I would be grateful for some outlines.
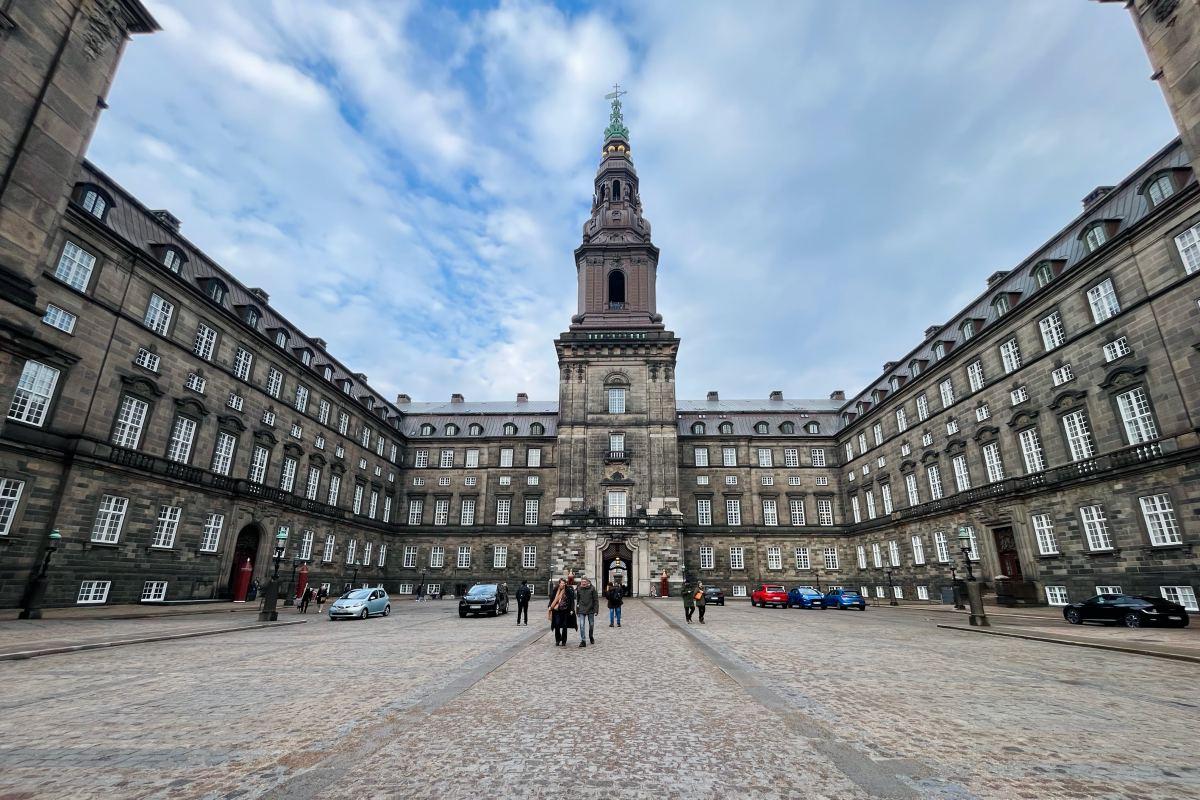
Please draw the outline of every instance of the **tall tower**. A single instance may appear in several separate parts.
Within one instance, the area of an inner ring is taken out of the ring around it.
[[[595,179],[591,214],[583,229],[582,243],[575,251],[579,307],[567,330],[555,341],[560,372],[557,460],[560,493],[555,508],[557,525],[568,527],[590,526],[584,540],[563,546],[586,555],[584,567],[603,580],[613,559],[632,560],[630,578],[643,592],[664,569],[673,579],[679,576],[678,492],[675,370],[679,339],[665,328],[656,308],[656,281],[659,251],[651,240],[650,223],[643,217],[638,177],[631,158],[629,132],[624,123],[619,88],[611,94],[611,114]]]

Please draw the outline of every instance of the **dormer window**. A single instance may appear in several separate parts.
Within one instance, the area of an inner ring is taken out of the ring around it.
[[[545,428],[543,424],[535,422],[531,424],[530,429],[530,434],[534,436],[541,436],[545,434]]]
[[[889,379],[889,386],[892,393],[896,393],[899,389],[901,385],[900,379],[898,376],[894,376]]]
[[[420,436],[433,436],[435,432],[435,428],[432,424],[427,423],[420,425]]]
[[[322,372],[324,379],[328,381],[332,381],[334,372],[332,367],[328,365],[325,365]]]
[[[1010,310],[1010,301],[1007,294],[1001,294],[994,298],[991,305],[997,317],[1001,317]]]
[[[204,289],[206,294],[214,303],[222,304],[228,292],[228,288],[223,282],[218,279],[212,278],[204,279]]]
[[[920,375],[923,368],[924,361],[917,359],[913,359],[909,364],[910,373],[914,378]]]
[[[969,340],[976,334],[976,325],[974,320],[969,319],[963,322],[960,329],[962,333],[964,340]]]
[[[288,340],[288,334],[282,330],[277,330],[275,337],[275,343],[277,347],[286,348]]]
[[[503,430],[504,435],[509,436],[515,436],[517,433],[517,426],[513,423],[509,422],[504,425]]]
[[[256,328],[261,318],[261,311],[255,306],[250,305],[242,307],[242,318],[244,322],[252,328]]]
[[[704,435],[706,432],[706,425],[702,422],[696,422],[692,424],[691,429],[692,434],[697,435]]]
[[[344,379],[341,383],[341,387],[344,394],[350,395],[352,390],[352,382],[348,379]]]
[[[820,428],[819,423],[813,421],[805,424],[805,430],[810,434],[817,434],[820,432]]]
[[[1152,207],[1155,207],[1177,192],[1177,187],[1173,171],[1163,171],[1152,176],[1143,186],[1141,193],[1147,196]]]
[[[790,421],[786,421],[780,424],[780,429],[781,433],[786,434],[794,434],[794,423]]]
[[[311,350],[303,349],[299,353],[302,364],[306,366],[311,366],[313,355]]]
[[[719,424],[719,433],[728,435],[733,433],[733,426],[731,422],[726,421]]]
[[[459,428],[455,423],[450,423],[445,426],[444,431],[445,436],[457,436],[459,432]]]
[[[85,184],[77,188],[76,200],[84,210],[100,221],[104,221],[113,204],[110,196],[104,191],[93,185]]]
[[[178,274],[185,259],[182,254],[177,248],[171,247],[164,247],[162,250],[162,263],[164,267],[174,273]]]
[[[1108,241],[1108,237],[1107,222],[1101,221],[1093,224],[1086,229],[1083,235],[1084,242],[1089,253],[1096,251]]]
[[[470,436],[481,436],[483,433],[483,426],[478,423],[473,423],[468,427],[468,432]]]
[[[1042,262],[1035,269],[1034,275],[1036,283],[1039,288],[1043,287],[1053,280],[1053,270],[1049,263]]]
[[[755,433],[760,434],[766,434],[769,432],[769,428],[768,424],[764,421],[760,421],[755,424],[754,429]]]
[[[941,342],[937,342],[933,348],[933,357],[935,361],[941,361],[945,356],[945,345]]]

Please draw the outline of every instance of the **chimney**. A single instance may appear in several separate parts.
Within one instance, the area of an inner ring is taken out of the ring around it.
[[[890,361],[884,363],[882,370],[885,373],[890,371],[895,368],[899,363],[894,361]]]
[[[1099,186],[1083,198],[1082,202],[1084,210],[1088,210],[1096,205],[1103,199],[1110,194],[1115,187],[1111,186]]]
[[[925,339],[929,338],[936,334],[942,327],[938,325],[934,325],[925,329],[924,334]]]
[[[358,379],[361,383],[366,384],[368,383],[368,377],[363,373],[354,373],[354,377]]]
[[[717,391],[707,391],[707,402],[717,402],[719,399],[719,395]]]
[[[451,403],[464,403],[464,396],[459,393],[453,393],[451,396]]]
[[[247,290],[264,304],[269,303],[269,296],[267,292],[261,288],[254,287]]]
[[[784,399],[782,390],[775,390],[770,392],[769,399],[773,401],[781,401]]]
[[[396,397],[396,404],[400,405],[411,404],[411,397],[407,394],[403,393],[399,393]]]
[[[181,221],[167,210],[161,209],[159,210],[152,210],[151,213],[158,221],[174,232],[179,232]]]
[[[987,279],[987,287],[989,288],[993,286],[1004,278],[1009,274],[1008,271],[1000,270],[991,274]]]
[[[318,346],[323,349],[327,348],[327,343],[324,339],[317,337],[312,338],[312,342]]]
[[[844,390],[834,390],[830,395],[830,400],[843,401],[845,400],[845,394]]]
[[[516,398],[517,403],[528,403],[528,394],[523,392],[520,393],[517,393]]]

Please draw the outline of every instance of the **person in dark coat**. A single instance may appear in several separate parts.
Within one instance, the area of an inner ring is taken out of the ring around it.
[[[566,578],[561,578],[555,589],[551,594],[548,606],[548,614],[555,636],[555,646],[566,646],[568,635],[567,630],[575,627],[575,592],[568,584]]]
[[[527,582],[523,579],[516,593],[517,605],[517,626],[523,625],[528,626],[528,609],[532,591]]]
[[[302,594],[299,611],[306,614],[308,610],[310,603],[314,596],[315,592],[312,586],[308,584]]]
[[[691,584],[685,583],[681,588],[681,592],[685,613],[686,624],[691,624],[692,618],[695,608],[694,590]]]
[[[706,597],[704,591],[704,586],[702,582],[697,582],[693,591],[693,596],[700,624],[705,624],[705,619]]]
[[[623,590],[620,584],[609,584],[606,594],[607,606],[609,610],[610,622],[610,627],[613,627],[615,622],[616,627],[620,627],[623,601]]]
[[[585,576],[580,578],[580,585],[576,592],[576,612],[578,628],[580,639],[579,647],[584,648],[589,641],[594,645],[594,620],[599,608],[599,594],[588,578]]]
[[[317,614],[322,613],[322,609],[328,597],[328,590],[323,584],[318,590],[316,594],[317,610]]]

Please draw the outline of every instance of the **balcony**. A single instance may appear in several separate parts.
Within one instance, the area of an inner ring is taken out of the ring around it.
[[[604,459],[606,463],[613,463],[618,462],[623,463],[628,461],[630,454],[628,450],[623,449],[621,450],[613,450],[607,451]]]
[[[626,310],[627,306],[626,302],[614,301],[609,301],[607,305],[608,310]]]

